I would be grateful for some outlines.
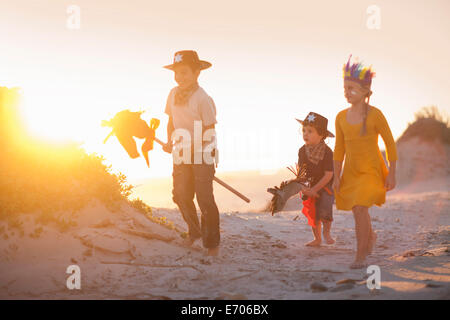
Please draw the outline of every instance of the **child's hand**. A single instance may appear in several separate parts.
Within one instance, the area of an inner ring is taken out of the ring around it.
[[[338,178],[334,178],[332,185],[332,188],[338,192],[340,187],[340,179]]]
[[[303,194],[309,197],[318,197],[320,196],[316,192],[309,188],[306,188],[302,190],[302,194]]]
[[[386,178],[385,185],[386,190],[389,191],[395,188],[396,183],[395,174],[391,171],[390,170]]]
[[[168,152],[166,153],[171,153],[172,151],[173,146],[171,142],[166,143],[163,147],[163,151]]]

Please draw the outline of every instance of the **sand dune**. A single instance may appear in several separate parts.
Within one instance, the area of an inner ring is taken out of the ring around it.
[[[450,241],[450,195],[448,191],[425,190],[411,192],[401,188],[389,194],[387,205],[371,209],[378,243],[368,262],[381,267],[382,290],[371,291],[365,286],[366,270],[350,270],[348,266],[353,257],[355,248],[353,218],[349,212],[336,211],[333,233],[337,241],[336,245],[314,249],[305,247],[304,243],[312,238],[304,216],[294,220],[299,210],[287,210],[273,217],[266,213],[242,212],[221,212],[222,241],[221,255],[216,258],[205,257],[200,242],[189,249],[184,247],[178,233],[150,221],[142,214],[125,205],[119,212],[109,212],[101,203],[95,203],[76,214],[66,214],[63,218],[73,223],[66,231],[54,224],[39,225],[32,214],[22,215],[23,231],[1,223],[0,299],[78,299],[82,298],[95,299],[111,298],[116,299],[331,299],[450,299],[450,262],[448,248]],[[66,286],[66,267],[75,264],[81,268],[81,290],[69,290]],[[154,209],[154,215],[166,217],[182,230],[186,227],[176,209]],[[449,190],[448,180],[440,182]],[[291,202],[288,209],[297,206]]]
[[[415,182],[426,182],[439,178],[450,176],[450,169],[449,165],[450,153],[450,145],[446,145],[438,141],[424,141],[418,137],[413,137],[398,144],[399,161],[398,166],[397,179],[400,185]]]
[[[442,152],[434,161],[433,167],[440,172],[432,179],[421,179],[423,158],[432,157],[428,144],[422,150],[422,159],[415,159],[419,144],[413,142],[400,147],[399,174],[405,176],[397,188],[387,194],[387,204],[370,209],[374,229],[379,238],[373,253],[368,259],[369,264],[378,265],[381,271],[381,290],[369,290],[366,285],[367,270],[352,270],[348,268],[354,256],[355,247],[354,222],[351,212],[335,210],[332,233],[336,240],[336,245],[310,248],[303,245],[313,238],[305,218],[300,212],[301,205],[298,197],[291,198],[282,212],[273,216],[261,210],[270,198],[265,189],[291,176],[286,169],[271,175],[254,173],[221,176],[252,199],[251,206],[242,202],[217,185],[215,193],[221,210],[221,252],[218,258],[205,257],[200,241],[190,248],[184,247],[180,233],[151,221],[144,215],[124,203],[117,212],[111,212],[100,203],[95,201],[78,213],[60,212],[55,222],[41,223],[38,213],[18,214],[14,223],[0,221],[0,299],[7,299],[443,299],[450,299],[450,261],[449,256],[450,234],[450,182],[447,165],[442,160]],[[154,217],[167,217],[179,231],[187,227],[176,208],[153,208]],[[69,265],[79,265],[81,272],[81,290],[69,290],[65,284],[69,275],[65,272]],[[408,164],[414,173],[408,174]]]

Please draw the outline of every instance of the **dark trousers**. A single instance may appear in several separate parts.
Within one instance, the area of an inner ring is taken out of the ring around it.
[[[220,241],[220,229],[219,212],[213,194],[213,180],[215,172],[214,164],[183,164],[173,165],[173,201],[177,204],[182,215],[188,226],[188,231],[190,239],[196,239],[202,237],[204,248],[214,248],[218,246]],[[201,225],[199,221],[196,208],[193,201],[195,193],[201,212]]]

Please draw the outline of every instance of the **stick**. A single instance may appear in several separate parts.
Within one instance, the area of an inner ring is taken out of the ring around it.
[[[165,268],[191,268],[203,273],[203,270],[201,270],[195,266],[191,265],[170,265],[156,264],[136,263],[127,262],[115,261],[109,261],[111,262],[105,261],[100,261],[100,263],[105,264],[118,264],[134,266],[150,267]]]
[[[148,239],[154,239],[163,241],[168,242],[172,242],[170,241],[174,240],[174,237],[166,237],[153,233],[138,231],[136,230],[119,228],[120,231],[130,234],[142,237]]]
[[[259,270],[257,270],[252,272],[251,272],[243,274],[244,275],[237,276],[230,279],[227,279],[227,281],[232,281],[242,278],[253,275],[259,272]]]
[[[250,202],[250,199],[246,197],[236,190],[218,178],[216,177],[212,178],[218,183],[236,195],[240,198],[248,203]]]
[[[240,198],[248,203],[250,202],[250,199],[245,196],[229,185],[223,181],[216,177],[215,177],[212,179],[234,194]],[[154,140],[155,141],[161,145],[163,146],[166,144],[163,142],[155,137]]]
[[[341,274],[345,272],[337,271],[330,270],[324,269],[320,270],[295,270],[295,272],[319,272],[332,273]]]
[[[114,134],[114,130],[112,130],[109,134],[104,140],[103,143],[106,144],[107,140]]]
[[[155,141],[161,145],[162,146],[164,146],[166,144],[157,138],[155,137],[154,136],[154,141]]]

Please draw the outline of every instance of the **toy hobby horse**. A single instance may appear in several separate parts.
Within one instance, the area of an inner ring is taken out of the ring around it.
[[[104,143],[113,135],[115,135],[120,143],[132,159],[138,158],[140,155],[137,150],[136,142],[135,142],[134,137],[146,139],[141,148],[142,153],[149,167],[149,161],[148,152],[153,149],[153,143],[155,139],[155,129],[159,124],[159,120],[153,118],[150,127],[141,117],[142,112],[132,112],[128,110],[118,112],[110,121],[102,121],[102,126],[107,126],[112,127],[112,132],[105,138]]]

